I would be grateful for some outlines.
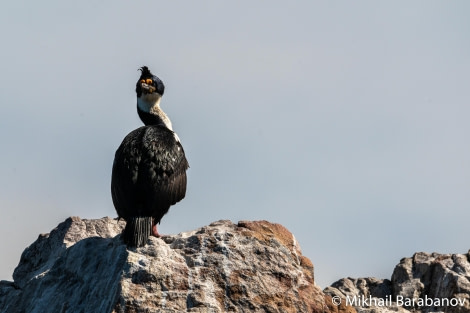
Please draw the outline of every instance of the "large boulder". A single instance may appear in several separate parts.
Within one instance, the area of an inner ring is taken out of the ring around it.
[[[150,238],[147,245],[141,248],[128,249],[119,239],[124,223],[113,219],[83,220],[77,217],[72,217],[63,222],[49,234],[39,236],[38,240],[25,250],[14,273],[14,282],[1,281],[0,286],[0,312],[16,313],[55,312],[218,312],[331,312],[331,302],[314,282],[313,266],[310,260],[303,255],[294,236],[284,226],[263,221],[233,223],[229,221],[219,221],[193,231],[163,238]]]

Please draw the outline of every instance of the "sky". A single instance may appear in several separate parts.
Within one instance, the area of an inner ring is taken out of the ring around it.
[[[70,215],[90,219],[116,215],[110,195],[110,178],[114,153],[125,135],[142,124],[136,113],[135,84],[139,76],[138,68],[146,64],[167,86],[161,104],[183,144],[190,164],[186,199],[171,208],[159,227],[160,234],[172,234],[193,230],[218,220],[266,220],[284,225],[294,234],[304,253],[314,263],[316,283],[323,288],[343,277],[390,278],[395,264],[416,252],[468,253],[470,230],[470,147],[469,143],[470,3],[466,1],[303,1],[286,3],[279,1],[197,2],[117,1],[88,2],[41,2],[11,1],[2,3],[0,11],[0,215],[0,279],[10,280],[23,250],[42,233],[48,233]]]

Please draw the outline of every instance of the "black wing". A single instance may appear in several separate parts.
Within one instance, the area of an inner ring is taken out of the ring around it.
[[[113,202],[119,216],[127,220],[135,216],[152,216],[158,223],[171,206],[185,197],[187,180],[186,171],[189,165],[186,159],[182,145],[172,131],[163,126],[144,126],[133,131],[125,137],[122,143],[116,152],[113,166],[111,187]]]

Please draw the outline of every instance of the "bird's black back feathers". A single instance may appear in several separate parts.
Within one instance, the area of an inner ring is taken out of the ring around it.
[[[127,220],[134,216],[152,216],[157,224],[165,213],[166,214],[170,206],[183,199],[186,192],[186,171],[189,165],[181,145],[176,139],[172,131],[161,125],[139,127],[127,135],[116,152],[112,177],[112,196],[114,204],[119,216]]]

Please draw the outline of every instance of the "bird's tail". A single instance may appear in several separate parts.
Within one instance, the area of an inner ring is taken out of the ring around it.
[[[125,244],[129,247],[141,247],[145,245],[149,237],[152,233],[152,223],[153,217],[133,217],[127,221],[125,228],[121,236]]]

